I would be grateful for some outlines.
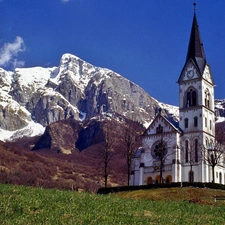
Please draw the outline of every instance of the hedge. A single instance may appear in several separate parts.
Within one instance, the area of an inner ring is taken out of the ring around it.
[[[144,185],[132,186],[122,186],[116,187],[100,188],[97,192],[97,194],[106,194],[119,192],[126,191],[142,190],[149,189],[162,188],[181,187],[194,187],[203,188],[218,189],[225,190],[225,185],[220,184],[216,183],[210,183],[192,182],[179,182],[175,183],[171,183],[155,184]]]

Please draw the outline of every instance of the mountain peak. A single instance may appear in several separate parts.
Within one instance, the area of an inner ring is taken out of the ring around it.
[[[155,113],[158,108],[163,108],[163,112],[169,117],[176,119],[175,113],[176,109],[167,105],[160,103],[146,92],[139,86],[120,75],[108,69],[97,67],[71,54],[67,53],[62,55],[59,66],[50,68],[35,67],[31,68],[21,68],[17,69],[13,72],[8,72],[0,69],[0,128],[9,131],[17,131],[24,128],[29,125],[32,121],[45,127],[53,123],[61,120],[74,119],[80,121],[89,120],[93,118],[113,118],[119,121],[125,118],[140,122],[142,124],[150,123],[154,117]],[[23,132],[17,132],[25,135],[24,129]],[[17,106],[15,112],[14,105]]]

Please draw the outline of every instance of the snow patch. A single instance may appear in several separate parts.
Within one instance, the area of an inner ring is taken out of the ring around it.
[[[79,114],[80,120],[83,121],[86,119],[86,113],[85,112],[81,112],[80,110]]]
[[[38,88],[43,88],[46,84],[50,78],[51,75],[56,73],[53,71],[56,71],[56,67],[51,68],[33,67],[31,68],[19,68],[15,69],[15,71],[14,75],[20,85],[22,89],[27,88],[33,87],[35,92]]]
[[[170,114],[174,115],[178,120],[179,116],[179,107],[167,104],[160,102],[158,102],[160,107],[165,110],[167,110]]]
[[[5,142],[8,141],[12,141],[18,139],[22,137],[30,137],[39,136],[43,134],[45,130],[45,128],[40,124],[33,121],[31,121],[27,126],[21,129],[14,131],[9,131],[1,129],[0,130],[0,140]]]
[[[220,123],[225,121],[225,117],[216,117],[216,123]]]

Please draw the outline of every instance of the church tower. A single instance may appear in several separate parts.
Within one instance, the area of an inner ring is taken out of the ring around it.
[[[179,125],[183,132],[181,138],[180,147],[182,155],[181,157],[182,171],[182,181],[206,182],[210,182],[209,167],[204,162],[201,156],[203,145],[205,149],[209,144],[214,142],[215,134],[214,102],[214,84],[209,64],[206,59],[196,15],[196,11],[194,8],[194,14],[191,31],[188,49],[185,63],[178,80],[179,88]]]
[[[196,15],[196,9],[194,13],[189,42],[186,59],[178,80],[179,90],[179,125],[168,120],[161,111],[156,116],[142,136],[142,147],[137,150],[132,161],[132,173],[130,183],[132,185],[155,184],[161,182],[165,183],[178,182],[201,182],[205,183],[210,182],[225,184],[225,169],[220,165],[224,164],[224,154],[218,165],[213,169],[205,159],[209,159],[215,157],[212,153],[215,140],[214,94],[214,83],[210,67],[206,59]]]

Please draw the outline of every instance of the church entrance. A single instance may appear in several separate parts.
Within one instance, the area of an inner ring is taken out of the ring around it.
[[[147,177],[146,181],[147,185],[152,184],[153,184],[153,180],[151,176]]]
[[[160,183],[160,175],[157,175],[155,178],[155,182],[156,184]]]
[[[165,181],[167,183],[172,183],[172,176],[171,175],[167,175]]]

